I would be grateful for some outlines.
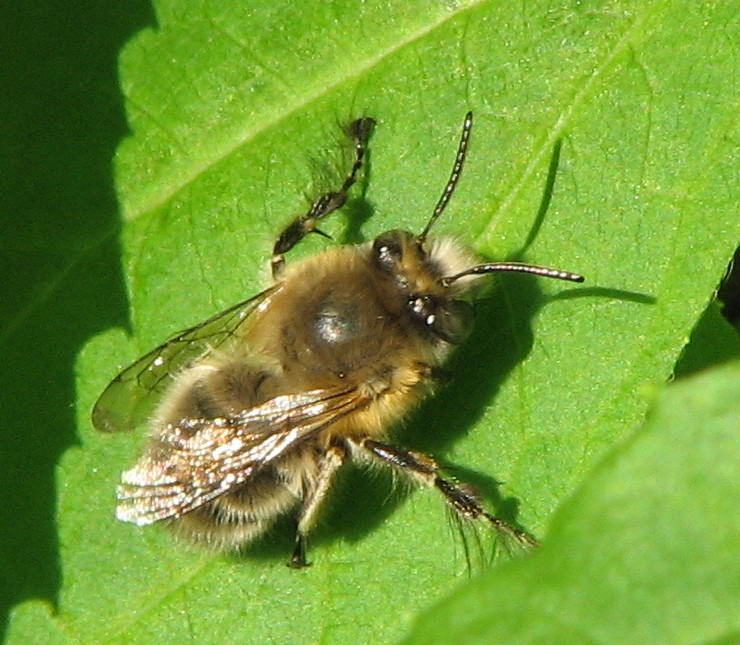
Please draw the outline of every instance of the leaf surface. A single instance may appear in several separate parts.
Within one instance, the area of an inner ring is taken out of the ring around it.
[[[105,437],[94,432],[87,417],[96,397],[119,369],[169,335],[260,291],[275,235],[323,185],[321,168],[330,167],[343,142],[337,124],[365,114],[377,119],[364,201],[325,227],[339,242],[371,238],[390,227],[421,231],[448,177],[465,110],[474,110],[476,123],[464,177],[436,232],[459,236],[487,259],[520,259],[579,272],[588,278],[584,287],[503,275],[479,308],[476,334],[450,363],[456,378],[397,432],[399,444],[430,452],[484,492],[495,510],[545,540],[533,563],[560,557],[548,536],[562,530],[557,511],[614,446],[632,441],[655,389],[668,379],[692,329],[707,305],[740,236],[737,208],[737,96],[726,81],[737,76],[737,15],[727,6],[664,2],[526,4],[489,2],[425,3],[271,3],[260,8],[229,2],[155,3],[158,26],[140,32],[121,52],[120,75],[131,135],[122,141],[115,159],[115,182],[121,214],[120,258],[126,283],[109,285],[129,306],[130,339],[118,328],[99,335],[86,346],[77,363],[79,446],[68,450],[56,471],[61,572],[56,616],[38,601],[20,605],[11,616],[9,642],[111,643],[196,642],[394,642],[408,633],[418,612],[454,588],[466,569],[460,545],[446,528],[441,502],[431,490],[391,496],[388,478],[354,469],[342,474],[330,506],[310,544],[313,567],[298,573],[284,567],[292,542],[289,522],[238,559],[178,548],[163,530],[132,527],[113,521],[114,491],[120,472],[133,463],[144,440],[143,432]],[[324,240],[310,239],[288,261],[327,247]],[[548,171],[556,178],[550,200],[546,199]]]

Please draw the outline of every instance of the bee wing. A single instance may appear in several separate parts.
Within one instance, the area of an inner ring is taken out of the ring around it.
[[[303,440],[330,426],[341,418],[367,405],[370,400],[355,389],[341,391],[322,389],[299,394],[279,396],[230,418],[204,419],[188,419],[177,425],[168,426],[134,467],[122,475],[122,483],[118,489],[117,519],[144,526],[161,519],[180,517],[250,479],[260,467],[270,463]]]
[[[107,387],[97,401],[92,412],[92,424],[100,431],[110,432],[133,429],[148,418],[162,393],[176,375],[195,360],[205,356],[234,335],[237,329],[254,311],[257,307],[266,301],[277,287],[272,287],[254,297],[237,304],[193,327],[177,333],[164,343],[139,359],[120,373]]]

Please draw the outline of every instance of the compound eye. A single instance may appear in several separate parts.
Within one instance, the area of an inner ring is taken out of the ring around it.
[[[462,343],[469,335],[472,329],[474,315],[472,305],[464,301],[455,300],[444,303],[426,295],[414,295],[409,298],[408,303],[409,308],[415,319],[436,336],[448,343],[456,345]]]
[[[468,338],[472,330],[474,321],[474,310],[472,305],[466,301],[458,300],[454,300],[443,307],[441,305],[437,311],[433,328],[434,334],[449,343],[456,345],[460,344]]]
[[[390,231],[379,236],[373,243],[373,254],[374,260],[377,266],[386,272],[393,272],[399,264],[402,258],[402,248],[401,241],[396,231]]]

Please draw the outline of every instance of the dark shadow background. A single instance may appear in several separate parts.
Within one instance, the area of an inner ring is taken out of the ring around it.
[[[127,307],[118,241],[119,221],[111,164],[115,149],[127,131],[117,72],[117,57],[124,43],[142,27],[155,24],[151,6],[146,0],[131,0],[124,3],[83,1],[50,3],[27,1],[3,4],[0,14],[0,242],[0,391],[0,641],[6,632],[8,611],[16,604],[31,599],[44,599],[56,605],[61,578],[55,518],[57,494],[54,470],[63,452],[76,442],[74,363],[83,344],[105,328],[127,325]]]

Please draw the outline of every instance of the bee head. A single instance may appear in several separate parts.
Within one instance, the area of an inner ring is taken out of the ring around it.
[[[375,269],[389,278],[392,282],[394,292],[404,301],[404,307],[410,318],[437,338],[452,344],[459,344],[468,336],[472,327],[473,315],[471,304],[459,298],[469,284],[470,280],[446,284],[445,278],[472,265],[465,253],[451,240],[443,239],[430,242],[407,231],[393,230],[381,234],[372,244],[371,261]]]
[[[411,318],[437,338],[452,344],[460,344],[469,334],[473,320],[472,305],[460,298],[480,276],[499,271],[522,272],[582,283],[583,277],[577,274],[539,266],[515,262],[506,262],[477,264],[455,241],[448,238],[427,239],[430,230],[445,209],[457,185],[466,157],[473,119],[469,111],[465,117],[458,150],[450,177],[432,214],[423,231],[418,236],[404,230],[392,230],[382,234],[372,243],[371,261],[375,269],[392,280],[394,292],[405,302],[405,308]]]

